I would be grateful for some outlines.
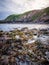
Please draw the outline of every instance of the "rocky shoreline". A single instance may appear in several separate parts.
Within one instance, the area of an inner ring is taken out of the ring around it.
[[[0,65],[48,65],[49,63],[49,30],[47,29],[39,29],[41,30],[35,29],[29,29],[26,27],[24,28],[20,29],[22,30],[16,29],[8,32],[4,31],[0,31]]]

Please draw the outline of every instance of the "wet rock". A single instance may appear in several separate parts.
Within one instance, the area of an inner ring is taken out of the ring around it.
[[[47,51],[45,52],[47,61],[49,61],[49,52]]]

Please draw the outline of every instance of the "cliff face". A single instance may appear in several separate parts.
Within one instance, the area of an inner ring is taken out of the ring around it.
[[[8,22],[15,23],[20,23],[18,22],[23,23],[29,23],[27,22],[31,23],[29,22],[34,23],[49,23],[49,7],[46,8],[41,10],[35,10],[27,12],[23,14],[18,15],[14,14],[7,17],[5,20],[8,24]]]

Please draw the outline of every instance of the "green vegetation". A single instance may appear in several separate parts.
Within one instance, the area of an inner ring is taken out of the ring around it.
[[[46,8],[41,10],[33,10],[33,11],[26,12],[22,14],[14,14],[9,16],[3,21],[8,23],[9,22],[10,23],[11,20],[11,24],[12,22],[15,22],[15,23],[19,21],[22,21],[27,23],[27,22],[34,22],[35,20],[38,20],[40,18],[42,19],[43,17],[42,17],[45,14],[46,16],[49,16],[49,7]],[[7,22],[7,21],[9,21]],[[16,22],[15,21],[16,21]]]
[[[48,16],[49,14],[49,8],[48,6],[45,10],[44,8],[44,13],[45,11]]]
[[[30,12],[26,12],[22,14],[13,14],[8,16],[5,20],[8,21],[13,21],[17,20],[22,17],[26,15],[26,16],[31,12],[33,11],[28,11]]]
[[[9,16],[4,20],[10,21],[14,21],[14,20],[19,18],[20,16],[21,15],[16,15],[14,14]]]
[[[43,12],[39,13],[41,12],[37,13],[36,15],[32,16],[32,20],[35,20],[41,16]]]

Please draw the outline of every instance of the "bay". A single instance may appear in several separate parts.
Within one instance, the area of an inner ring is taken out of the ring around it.
[[[8,31],[12,30],[16,28],[20,29],[26,27],[28,27],[30,29],[37,28],[35,29],[40,29],[45,28],[43,29],[48,28],[49,28],[49,24],[0,24],[0,30],[7,31]]]

